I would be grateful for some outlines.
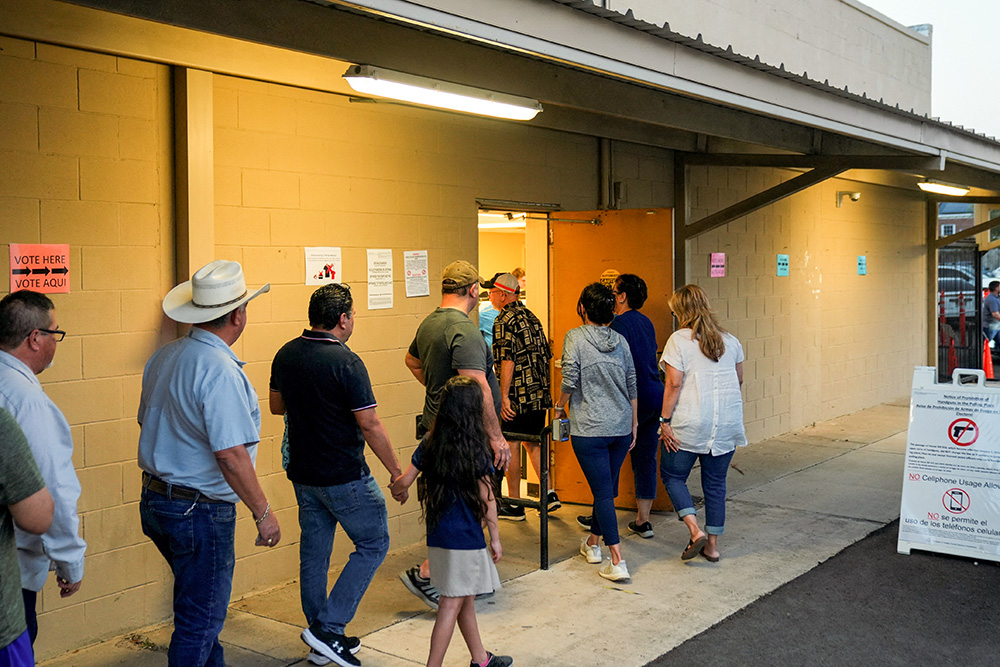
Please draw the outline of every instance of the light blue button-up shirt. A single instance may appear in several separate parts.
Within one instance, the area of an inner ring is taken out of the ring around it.
[[[55,503],[53,523],[44,535],[34,535],[15,528],[22,588],[38,592],[42,589],[50,569],[55,569],[57,575],[74,584],[83,579],[86,542],[80,537],[77,504],[81,489],[72,460],[73,446],[69,424],[59,409],[45,393],[32,369],[12,355],[0,350],[0,405],[13,415],[28,440],[32,453]]]
[[[138,420],[141,427],[138,451],[138,464],[143,470],[167,482],[192,488],[211,498],[236,503],[240,499],[224,478],[215,458],[215,452],[246,444],[251,460],[255,462],[260,429],[260,412],[257,394],[242,369],[243,364],[224,341],[213,333],[193,326],[185,337],[164,346],[151,357],[144,370]]]

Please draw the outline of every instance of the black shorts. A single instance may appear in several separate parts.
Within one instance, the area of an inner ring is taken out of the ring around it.
[[[547,410],[537,410],[515,415],[514,419],[510,421],[505,421],[501,423],[501,428],[504,433],[514,433],[530,435],[540,435],[546,424]]]

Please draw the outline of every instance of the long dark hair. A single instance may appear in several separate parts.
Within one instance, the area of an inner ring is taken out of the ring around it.
[[[483,422],[483,394],[480,384],[472,377],[456,376],[447,381],[442,391],[438,413],[424,444],[423,476],[425,488],[421,502],[428,531],[433,531],[444,514],[456,500],[467,505],[479,521],[485,520],[487,508],[480,496],[479,481],[492,467],[493,458]]]

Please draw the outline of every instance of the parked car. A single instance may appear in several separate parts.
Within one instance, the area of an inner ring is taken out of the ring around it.
[[[964,300],[964,307],[966,318],[971,321],[977,314],[982,304],[982,292],[980,286],[984,278],[975,276],[967,267],[958,265],[938,265],[938,292],[935,298],[936,307],[935,314],[939,317],[941,293],[944,293],[945,308],[944,313],[946,318],[958,318],[960,314],[960,300]],[[993,278],[985,281],[987,285]]]

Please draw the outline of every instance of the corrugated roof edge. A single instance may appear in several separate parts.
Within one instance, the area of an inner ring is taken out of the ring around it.
[[[879,99],[870,98],[863,91],[860,95],[850,92],[848,87],[840,88],[830,85],[828,79],[822,82],[809,78],[807,72],[797,74],[786,70],[783,63],[776,67],[760,60],[759,55],[751,57],[735,52],[731,45],[724,48],[704,42],[701,33],[694,38],[672,31],[667,21],[661,26],[636,18],[630,8],[625,14],[598,5],[595,0],[552,0],[558,3],[642,32],[661,38],[740,65],[790,81],[900,115],[932,123],[952,130],[956,130],[1000,145],[996,138],[935,117],[900,108],[898,104],[890,105]]]

